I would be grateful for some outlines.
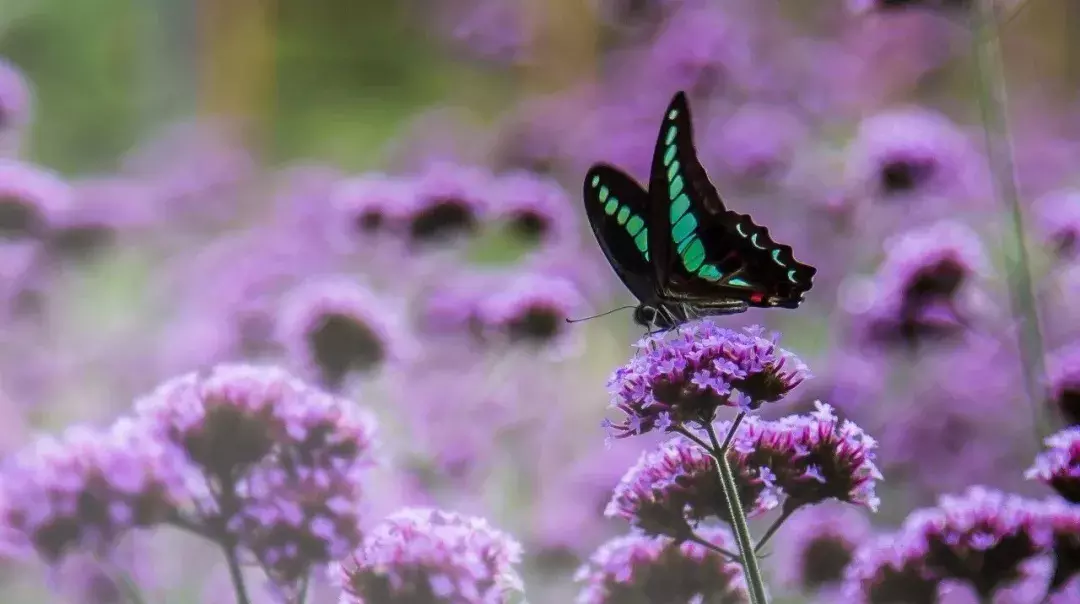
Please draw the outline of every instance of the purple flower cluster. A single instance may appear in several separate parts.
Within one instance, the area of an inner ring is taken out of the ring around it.
[[[492,604],[506,602],[510,594],[522,590],[515,566],[521,561],[521,547],[517,542],[482,519],[429,508],[407,508],[393,514],[371,529],[365,537],[362,544],[347,560],[336,566],[337,582],[342,588],[342,604],[392,604],[431,603]]]
[[[747,410],[756,408],[763,403],[778,401],[810,376],[808,369],[796,356],[778,346],[778,336],[768,339],[761,337],[761,328],[749,328],[743,333],[721,328],[708,320],[685,324],[670,334],[649,335],[636,345],[642,350],[624,366],[617,369],[607,383],[612,396],[612,405],[627,416],[619,424],[607,423],[617,438],[626,437],[655,430],[668,431],[685,426],[703,425],[712,421],[718,409],[727,406]]]
[[[583,584],[576,604],[602,604],[660,602],[705,602],[717,604],[742,604],[750,601],[739,565],[700,543],[678,542],[665,537],[652,537],[636,533],[613,539],[602,545],[578,571],[574,579]],[[730,552],[735,541],[726,529],[710,528],[700,530],[701,540]]]
[[[828,406],[819,403],[816,411],[807,415],[794,415],[770,422],[749,417],[736,431],[728,454],[735,468],[741,503],[750,516],[756,515],[781,505],[790,513],[801,507],[832,499],[876,510],[879,501],[875,493],[876,482],[882,478],[874,463],[876,442],[850,421],[840,421]],[[714,517],[726,522],[731,520],[712,456],[688,438],[676,437],[655,450],[644,454],[617,486],[605,514],[626,519],[647,533],[666,535],[681,539],[689,537],[693,526],[705,518]]]
[[[174,454],[132,420],[123,419],[103,431],[80,426],[69,428],[61,438],[43,437],[10,459],[0,474],[0,530],[3,547],[13,553],[36,552],[47,561],[57,561],[73,550],[105,551],[127,532],[133,529],[161,524],[169,520],[187,499],[187,485]]]
[[[786,521],[777,537],[778,544],[774,549],[776,576],[787,588],[798,593],[820,592],[825,594],[838,587],[843,578],[844,570],[853,558],[856,549],[871,538],[872,532],[868,517],[858,509],[828,503],[805,508]]]
[[[1045,443],[1047,450],[1039,454],[1033,466],[1026,472],[1025,476],[1047,484],[1065,499],[1075,504],[1080,504],[1080,426],[1066,429],[1046,438]]]
[[[1063,347],[1054,352],[1047,360],[1047,372],[1048,376],[1050,405],[1069,426],[1080,426],[1080,344],[1071,344]]]
[[[220,538],[232,538],[250,551],[278,585],[290,585],[301,579],[313,564],[339,559],[358,544],[361,534],[362,478],[372,463],[374,421],[350,403],[309,386],[280,369],[241,365],[225,365],[172,379],[136,404],[138,413],[158,439],[188,461],[192,482],[197,481],[195,517],[191,521]]]

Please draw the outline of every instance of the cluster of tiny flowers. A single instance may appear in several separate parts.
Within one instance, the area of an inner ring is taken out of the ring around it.
[[[641,350],[628,364],[617,369],[607,383],[613,398],[612,405],[627,416],[620,424],[606,422],[617,438],[659,430],[671,430],[689,424],[704,424],[712,421],[720,406],[735,406],[747,411],[765,402],[776,402],[810,376],[808,369],[796,356],[777,345],[778,335],[770,339],[762,337],[760,328],[749,328],[743,333],[721,328],[708,321],[696,321],[681,326],[673,336],[662,334],[648,336],[637,344]]]
[[[1065,593],[1068,586],[1074,583],[1075,594],[1080,597],[1080,506],[1057,500],[1045,502],[1044,513],[1046,514],[1053,541],[1052,549],[1055,562],[1050,582],[1051,591]]]
[[[1038,455],[1033,466],[1024,474],[1027,478],[1039,480],[1052,488],[1065,499],[1075,504],[1080,504],[1080,427],[1072,427],[1045,438],[1046,450]]]
[[[76,550],[104,551],[128,530],[167,522],[186,499],[187,490],[184,478],[171,454],[137,423],[129,419],[121,419],[105,431],[81,427],[69,428],[62,438],[43,437],[11,459],[0,475],[0,529],[4,547],[20,554],[36,552],[47,561],[55,561]]]
[[[999,591],[1022,579],[1026,565],[1051,551],[1053,536],[1048,505],[981,487],[971,487],[960,496],[943,496],[936,507],[917,510],[908,517],[898,533],[867,545],[858,552],[846,571],[845,584],[846,596],[855,602],[936,602],[935,595],[945,581],[963,582],[986,601]]]
[[[844,570],[852,559],[855,551],[871,537],[872,531],[869,520],[861,510],[846,506],[823,504],[804,509],[787,520],[777,538],[778,543],[774,553],[778,579],[790,589],[800,592],[822,591],[839,586]]]
[[[751,416],[733,442],[734,449],[747,459],[747,465],[768,467],[772,471],[775,484],[786,496],[785,505],[788,509],[832,499],[864,506],[875,512],[880,502],[875,493],[876,482],[883,478],[874,462],[877,442],[852,421],[839,419],[829,405],[816,401],[814,411],[808,414],[792,415],[773,421],[763,421]]]
[[[444,603],[467,604],[503,604],[511,592],[522,590],[515,566],[521,560],[521,546],[508,535],[492,527],[483,519],[427,508],[408,508],[396,512],[371,529],[360,546],[348,560],[335,566],[335,581],[342,590],[341,604],[429,604]]]
[[[624,518],[649,535],[664,535],[685,540],[692,535],[692,525],[711,516],[730,523],[729,511],[713,458],[698,445],[683,437],[676,437],[663,444],[656,450],[644,453],[618,484],[605,510],[605,516]],[[751,467],[746,464],[747,458],[736,451],[728,454],[736,458],[734,465],[741,503],[750,517],[776,507],[779,494],[772,471],[766,466]]]
[[[338,559],[359,544],[361,518],[357,502],[362,492],[362,476],[372,463],[374,421],[349,402],[313,388],[280,369],[245,365],[219,365],[204,374],[194,373],[170,380],[137,404],[137,410],[156,434],[184,455],[203,486],[196,519],[212,532],[223,527],[243,546],[250,550],[277,584],[286,585],[300,578],[312,564]]]
[[[674,541],[670,538],[632,534],[616,538],[602,545],[578,571],[574,580],[584,584],[576,600],[577,604],[610,604],[658,602],[707,602],[711,604],[741,604],[749,601],[741,567],[726,557],[698,543]],[[699,537],[715,546],[731,552],[735,541],[725,529],[709,528],[700,530]]]

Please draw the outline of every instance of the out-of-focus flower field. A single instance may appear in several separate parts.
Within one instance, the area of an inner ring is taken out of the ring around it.
[[[755,604],[752,565],[738,559],[744,509],[770,603],[1080,603],[1080,5],[1073,0],[360,0],[84,1],[0,0],[0,601],[5,603],[618,604]],[[590,229],[582,196],[585,172],[598,161],[621,167],[645,186],[665,106],[680,89],[690,99],[697,153],[728,208],[752,218],[818,272],[802,306],[713,317],[647,336],[627,309],[573,324],[567,322],[636,303],[609,266]],[[716,474],[730,465],[732,488]]]

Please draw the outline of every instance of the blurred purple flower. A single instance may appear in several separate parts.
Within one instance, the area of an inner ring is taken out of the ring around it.
[[[705,129],[700,146],[702,155],[719,160],[714,164],[725,173],[741,180],[758,182],[783,178],[789,170],[798,146],[809,134],[807,127],[790,111],[780,105],[760,103],[748,103],[740,107],[727,119],[713,119]]]
[[[22,138],[32,119],[32,96],[29,84],[16,66],[0,57],[0,157],[10,157],[18,154]]]
[[[492,203],[495,211],[515,235],[530,242],[557,243],[577,235],[579,225],[575,219],[577,215],[566,191],[554,181],[523,172],[515,172],[498,177],[493,184]]]
[[[1040,237],[1045,244],[1060,258],[1070,260],[1075,258],[1080,251],[1080,190],[1060,190],[1045,195],[1036,200],[1033,208]]]
[[[874,462],[877,442],[851,421],[838,419],[829,405],[818,402],[813,413],[788,416],[772,422],[761,421],[754,417],[748,418],[745,429],[738,432],[732,445],[740,455],[746,456],[746,465],[766,467],[771,470],[773,485],[786,496],[783,508],[790,510],[832,499],[864,506],[875,512],[880,502],[875,492],[876,482],[883,478]]]
[[[58,175],[37,166],[17,161],[0,159],[0,238],[9,239],[38,238],[44,237],[60,215],[72,204],[72,189]]]
[[[436,27],[452,40],[478,58],[502,64],[512,64],[522,60],[528,55],[531,34],[528,7],[526,3],[519,0],[486,1],[482,0],[456,0],[449,2],[435,2],[433,9]]]
[[[847,0],[848,9],[855,13],[866,13],[877,10],[883,12],[921,8],[933,9],[944,8],[966,9],[971,6],[973,0]]]
[[[605,512],[606,516],[626,519],[647,534],[670,536],[682,542],[692,535],[692,527],[702,520],[713,517],[725,522],[730,522],[729,511],[713,458],[698,445],[683,437],[675,437],[654,450],[643,453],[639,460],[624,476],[615,490]],[[750,457],[735,444],[728,454],[732,458],[742,504],[748,516],[756,516],[778,505],[779,492],[773,472],[766,466],[752,466]]]
[[[1051,545],[1051,535],[1041,506],[1036,502],[975,485],[958,496],[943,495],[937,506],[913,511],[901,527],[908,545],[930,572],[939,577],[963,581],[971,585],[981,598],[990,598],[1000,588],[1014,582],[1023,576],[1021,565],[1047,551]]]
[[[489,211],[492,176],[482,169],[446,163],[435,163],[416,176],[415,195],[409,197],[406,219],[409,239],[415,244],[442,243],[465,234],[472,234],[480,228],[486,218]]]
[[[153,189],[135,180],[109,177],[94,177],[72,182],[72,203],[57,214],[48,236],[49,250],[61,259],[79,259],[84,258],[118,241],[122,236],[145,230],[159,221]]]
[[[505,601],[511,591],[522,591],[515,566],[521,561],[521,546],[508,535],[490,526],[486,520],[428,508],[407,508],[393,514],[374,527],[367,535],[359,549],[337,568],[342,604],[388,604],[437,603],[484,604]]]
[[[1051,435],[1045,439],[1046,450],[1038,455],[1033,466],[1024,474],[1028,478],[1037,480],[1049,486],[1065,499],[1075,504],[1080,504],[1080,426],[1074,426]]]
[[[408,356],[409,338],[405,330],[403,318],[397,316],[396,308],[382,301],[366,288],[350,279],[341,277],[312,280],[299,285],[284,297],[277,320],[277,337],[286,351],[292,364],[302,370],[302,374],[331,389],[340,389],[350,374],[372,372],[389,362]]]
[[[587,113],[590,102],[587,94],[588,86],[553,95],[527,98],[504,114],[495,125],[489,139],[486,143],[488,159],[496,173],[519,170],[539,175],[557,174],[564,165],[570,150],[567,145],[573,134],[585,121],[583,113]]]
[[[921,552],[899,534],[877,537],[857,549],[852,561],[845,570],[842,590],[844,601],[859,604],[937,604],[941,579],[929,572],[923,563]]]
[[[576,600],[577,604],[610,604],[660,602],[707,602],[711,604],[741,604],[750,602],[740,565],[698,543],[673,541],[669,538],[630,534],[612,540],[601,546],[577,572],[574,579],[583,585]],[[734,539],[725,528],[704,528],[699,532],[702,538],[716,546],[730,551],[734,550]]]
[[[838,587],[843,578],[844,569],[853,558],[855,550],[872,537],[871,524],[862,511],[827,503],[802,509],[786,521],[775,539],[776,568],[778,580],[796,593],[828,592]]]
[[[44,305],[45,287],[48,280],[48,271],[43,270],[45,266],[43,248],[35,241],[20,241],[12,243],[0,243],[0,324],[7,324],[10,320],[40,311]]]
[[[879,267],[874,281],[846,297],[845,306],[859,316],[863,337],[872,342],[899,343],[914,347],[927,339],[949,337],[962,331],[969,325],[973,295],[972,282],[989,273],[989,264],[980,241],[974,232],[961,223],[946,221],[915,231],[903,233],[886,241],[886,258]]]
[[[943,115],[920,107],[881,113],[864,120],[849,148],[846,170],[848,182],[853,191],[874,200],[903,201],[927,197],[950,203],[981,200],[985,187],[985,170],[981,159],[963,133]]]
[[[568,133],[567,152],[571,155],[573,169],[584,173],[589,165],[598,161],[618,166],[641,183],[647,183],[653,151],[656,143],[657,117],[661,114],[668,99],[630,96],[612,98],[604,97],[586,105],[588,112],[579,127]],[[634,64],[627,70],[637,73],[641,65]]]
[[[293,586],[311,567],[346,555],[360,540],[362,477],[372,463],[374,420],[352,403],[313,388],[278,368],[241,365],[219,365],[203,373],[193,373],[170,380],[136,403],[138,413],[156,435],[185,456],[191,465],[191,480],[200,480],[195,521],[218,539],[226,539],[225,531],[250,551],[277,586]]]
[[[418,193],[416,183],[411,179],[375,174],[366,174],[341,180],[331,194],[331,202],[334,208],[342,238],[346,242],[361,240],[385,233],[399,234],[407,222],[409,213],[415,204],[414,199]]]
[[[1071,344],[1060,348],[1051,354],[1047,362],[1047,367],[1050,403],[1052,407],[1068,425],[1075,426],[1080,425],[1080,344]]]
[[[1075,598],[1080,596],[1080,569],[1080,505],[1070,504],[1059,501],[1046,502],[1044,511],[1053,537],[1052,547],[1054,560],[1054,568],[1050,583],[1050,591],[1065,594],[1069,584],[1073,584],[1071,592]]]
[[[476,319],[485,334],[500,333],[512,342],[526,342],[549,343],[566,335],[569,330],[565,320],[583,305],[581,293],[566,279],[547,275],[526,273],[512,279],[501,287],[482,298],[476,310]]]
[[[612,405],[627,415],[621,423],[608,425],[617,439],[656,430],[668,431],[687,425],[702,425],[712,421],[720,407],[756,408],[765,402],[777,402],[810,376],[809,370],[796,356],[778,346],[778,333],[769,340],[761,336],[761,328],[749,328],[743,333],[721,328],[707,320],[688,323],[670,332],[647,336],[636,345],[641,351],[626,365],[617,369],[607,383],[613,398]]]
[[[0,485],[0,532],[4,547],[19,553],[34,551],[49,563],[58,561],[71,551],[81,550],[103,554],[128,530],[160,524],[168,520],[187,496],[186,486],[173,455],[138,424],[128,419],[121,419],[107,430],[95,430],[84,427],[69,428],[61,438],[43,437],[14,456],[3,470]]]

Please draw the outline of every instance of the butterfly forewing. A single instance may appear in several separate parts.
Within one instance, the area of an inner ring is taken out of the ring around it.
[[[647,211],[649,204],[648,193],[628,175],[611,166],[599,164],[593,166],[587,173],[584,184],[584,200],[590,225],[603,252],[617,274],[630,291],[641,301],[651,300],[655,295],[655,286],[649,246],[650,237]]]
[[[685,94],[679,91],[674,97],[664,115],[653,156],[649,187],[651,197],[649,247],[653,255],[655,275],[662,297],[708,306],[740,301],[753,306],[796,308],[809,288],[816,269],[795,260],[790,247],[773,241],[766,228],[756,225],[750,217],[727,209],[697,158],[693,142],[691,117]]]

